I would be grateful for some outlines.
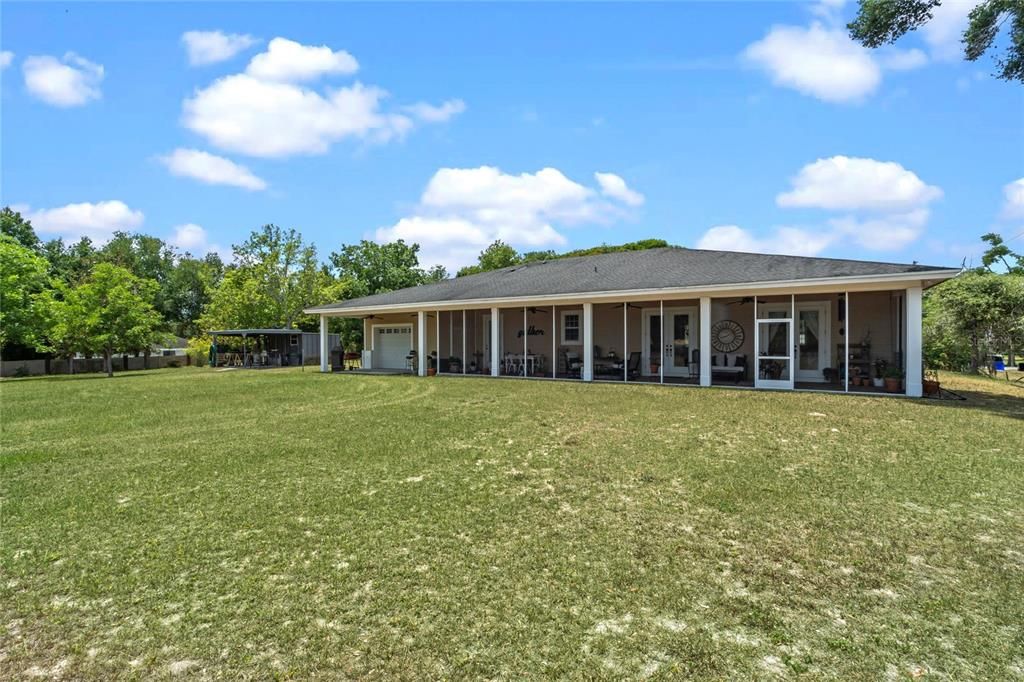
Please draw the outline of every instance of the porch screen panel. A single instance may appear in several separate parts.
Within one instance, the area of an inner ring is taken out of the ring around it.
[[[660,315],[653,314],[649,316],[649,337],[650,341],[649,352],[649,356],[652,367],[656,362],[660,369],[661,361],[661,355],[662,341],[661,336],[662,324]]]
[[[800,370],[817,370],[819,366],[819,355],[821,351],[820,333],[822,321],[818,310],[803,310],[798,313],[799,319],[798,342],[800,350],[799,357]]]
[[[671,316],[673,319],[673,335],[674,365],[677,367],[689,366],[690,350],[690,314],[676,314]]]

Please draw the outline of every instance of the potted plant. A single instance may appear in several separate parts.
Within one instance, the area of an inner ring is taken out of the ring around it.
[[[887,366],[887,362],[883,359],[879,358],[874,362],[875,375],[872,381],[875,388],[882,388],[884,385],[884,379]]]
[[[885,390],[889,393],[899,393],[901,389],[901,383],[903,376],[902,371],[897,367],[891,367],[886,369],[884,377]]]
[[[660,364],[653,360],[650,363],[650,370],[651,374],[659,374],[660,370]]]
[[[924,396],[938,396],[940,392],[940,384],[937,371],[933,369],[925,369],[922,385]]]
[[[435,376],[437,372],[437,352],[432,350],[428,357],[428,363],[427,376]]]
[[[458,357],[453,355],[448,358],[448,371],[452,373],[461,373],[461,359]]]

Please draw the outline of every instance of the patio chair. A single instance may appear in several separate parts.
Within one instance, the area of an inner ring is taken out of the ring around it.
[[[582,365],[578,353],[569,351],[563,351],[563,356],[566,375],[571,378],[581,378]]]
[[[641,352],[637,351],[632,351],[629,356],[627,366],[627,375],[630,379],[635,378],[640,376],[642,356]]]

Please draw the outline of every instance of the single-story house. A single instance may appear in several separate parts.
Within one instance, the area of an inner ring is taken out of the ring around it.
[[[364,326],[363,370],[407,370],[423,376],[429,373],[709,385],[723,384],[759,388],[852,391],[879,391],[886,375],[902,394],[922,395],[922,291],[961,272],[957,268],[668,247],[535,262],[307,309],[321,318],[321,371],[327,371],[328,317],[360,318]]]

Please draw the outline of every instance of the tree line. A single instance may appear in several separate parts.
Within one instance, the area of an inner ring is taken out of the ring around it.
[[[0,213],[0,353],[6,359],[24,359],[43,354],[57,358],[102,357],[107,375],[113,374],[113,356],[131,354],[147,356],[155,345],[187,338],[190,354],[200,362],[209,350],[209,330],[236,328],[286,328],[316,332],[319,321],[302,310],[315,305],[439,281],[450,276],[443,267],[421,268],[418,245],[399,241],[383,244],[365,240],[343,245],[322,263],[315,248],[296,230],[268,224],[252,232],[244,242],[232,246],[232,260],[226,263],[216,252],[198,258],[150,235],[117,231],[109,241],[99,246],[86,237],[68,245],[60,239],[40,241],[30,221],[8,207]],[[464,275],[518,263],[602,251],[666,246],[660,239],[563,254],[536,252],[520,254],[503,242],[496,242],[480,253],[478,264],[457,273]],[[362,326],[358,320],[331,319],[331,331],[340,334],[346,350],[362,347]]]
[[[196,360],[204,356],[206,331],[224,328],[290,328],[313,331],[318,320],[301,312],[309,306],[423,283],[447,276],[443,269],[422,270],[418,263],[418,245],[399,242],[382,245],[367,241],[341,247],[322,265],[314,246],[305,242],[298,231],[268,224],[252,232],[245,241],[232,247],[232,261],[227,263],[215,252],[199,258],[148,235],[117,231],[107,243],[98,246],[86,237],[69,245],[58,239],[42,242],[28,220],[8,207],[0,211],[0,351],[5,359],[24,359],[39,354],[70,359],[78,355],[103,358],[106,372],[112,374],[112,357],[117,354],[148,354],[154,345],[170,342],[170,337],[187,340]],[[361,341],[360,325],[333,320],[351,346]]]

